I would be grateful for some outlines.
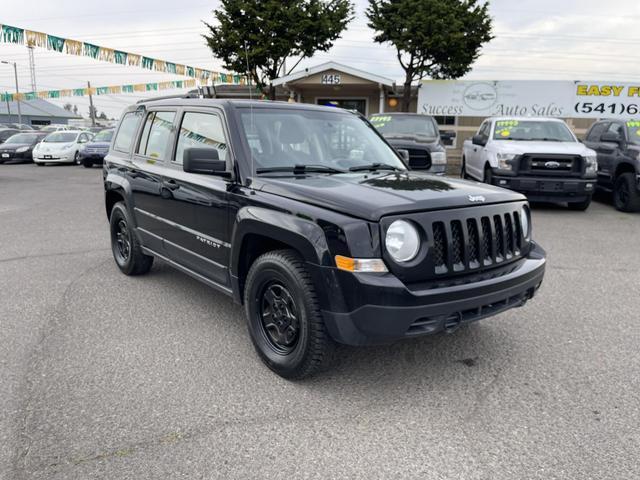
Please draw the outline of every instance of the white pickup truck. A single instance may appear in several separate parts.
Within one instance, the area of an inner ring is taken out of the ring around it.
[[[590,203],[596,185],[597,165],[596,153],[578,141],[564,121],[551,118],[510,117],[486,119],[472,139],[464,141],[461,176],[466,177],[518,191],[526,195],[532,201],[567,202],[570,209],[586,210]]]

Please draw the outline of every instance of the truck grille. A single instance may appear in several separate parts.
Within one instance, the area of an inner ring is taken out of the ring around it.
[[[431,168],[431,159],[430,154],[428,150],[422,149],[409,148],[407,150],[409,154],[409,163],[412,169],[427,169]]]
[[[447,229],[443,222],[433,222],[433,259],[437,273],[457,272],[480,267],[480,258],[484,266],[496,264],[509,260],[516,256],[520,255],[523,240],[521,232],[519,214],[515,212],[510,212],[499,215],[487,216],[466,219],[466,224],[457,219],[450,222]],[[480,238],[480,224],[482,232],[482,238]]]
[[[538,154],[525,154],[520,157],[519,173],[524,174],[557,176],[580,175],[583,169],[583,160],[581,156],[577,155]]]

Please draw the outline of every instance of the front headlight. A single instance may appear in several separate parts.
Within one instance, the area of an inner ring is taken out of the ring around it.
[[[529,239],[531,232],[531,228],[529,216],[529,212],[528,208],[523,206],[520,212],[520,217],[522,232],[525,239]]]
[[[406,262],[415,258],[418,253],[420,245],[420,237],[418,231],[409,221],[401,220],[395,220],[389,227],[386,233],[385,244],[387,250],[393,259],[397,262]]]
[[[497,153],[496,155],[498,162],[498,168],[504,170],[511,170],[514,168],[513,167],[509,162],[515,158],[516,156],[515,154],[505,153]]]
[[[23,153],[28,151],[29,147],[21,147],[17,149],[16,148],[16,153]]]
[[[446,164],[447,160],[445,151],[434,151],[436,152],[431,152],[431,161],[432,165],[442,165]]]
[[[585,173],[588,174],[596,174],[598,169],[597,155],[587,155],[583,158],[585,158],[586,164]]]

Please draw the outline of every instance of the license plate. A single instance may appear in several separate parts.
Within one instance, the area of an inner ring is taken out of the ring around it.
[[[47,159],[51,159],[53,157],[50,155],[44,155],[43,158]]]
[[[11,156],[7,153],[3,153],[2,156],[2,158],[8,158]]]

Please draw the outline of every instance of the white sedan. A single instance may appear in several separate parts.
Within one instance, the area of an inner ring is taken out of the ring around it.
[[[91,140],[93,136],[90,132],[78,131],[59,131],[50,134],[33,149],[33,161],[38,165],[43,165],[49,163],[80,163],[79,151],[84,144]]]

